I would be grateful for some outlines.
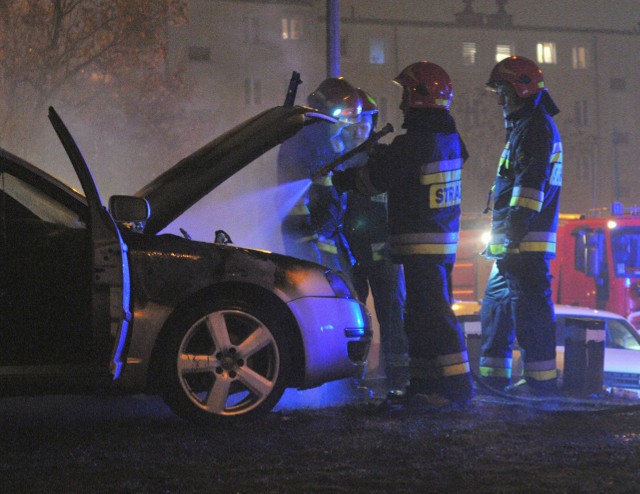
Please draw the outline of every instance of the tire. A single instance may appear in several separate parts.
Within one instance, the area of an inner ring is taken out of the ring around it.
[[[245,302],[235,301],[211,301],[193,308],[172,326],[162,353],[162,392],[164,400],[176,414],[188,420],[208,424],[228,423],[261,416],[269,412],[277,404],[285,390],[291,360],[284,329],[278,318],[262,309]]]

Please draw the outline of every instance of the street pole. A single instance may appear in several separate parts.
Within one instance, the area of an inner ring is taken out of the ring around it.
[[[340,22],[339,5],[339,0],[327,0],[327,19],[326,23],[327,53],[327,77],[340,77],[340,35],[339,26]]]
[[[612,134],[613,156],[614,189],[615,200],[616,202],[620,201],[620,191],[619,168],[619,160],[618,145],[620,141],[620,135],[615,127],[614,128]]]

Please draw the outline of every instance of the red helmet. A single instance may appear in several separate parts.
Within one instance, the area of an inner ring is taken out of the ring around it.
[[[308,96],[307,101],[308,105],[324,113],[326,113],[344,122],[353,123],[357,122],[362,111],[362,101],[358,93],[357,89],[347,82],[343,77],[338,78],[327,78],[319,85],[317,89]]]
[[[362,113],[372,113],[370,114],[378,113],[378,106],[376,100],[369,94],[360,88],[357,88],[358,94],[362,102]]]
[[[408,106],[412,108],[432,108],[449,109],[450,107],[453,95],[453,85],[451,79],[445,70],[436,64],[426,61],[420,61],[407,66],[393,81],[408,90]]]
[[[492,71],[487,86],[494,87],[501,82],[506,82],[513,86],[518,96],[524,98],[537,94],[545,88],[542,71],[533,61],[521,56],[513,56],[504,59],[496,64]]]

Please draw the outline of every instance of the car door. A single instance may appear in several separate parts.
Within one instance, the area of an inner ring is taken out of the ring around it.
[[[90,305],[91,259],[86,206],[81,197],[61,188],[13,156],[0,152],[0,364],[3,375],[12,367],[17,375],[51,373],[62,373],[69,367],[90,362],[87,356],[90,349]]]
[[[111,216],[103,204],[87,164],[73,138],[54,108],[49,108],[49,118],[69,157],[85,194],[88,206],[92,259],[91,300],[91,318],[92,340],[95,346],[94,352],[99,368],[107,369],[114,379],[118,378],[122,370],[125,359],[125,348],[131,315],[130,308],[130,279],[126,246]]]

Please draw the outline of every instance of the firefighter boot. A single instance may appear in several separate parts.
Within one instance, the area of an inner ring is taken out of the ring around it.
[[[395,399],[405,396],[407,388],[409,384],[409,377],[410,373],[408,356],[403,355],[396,358],[388,358],[388,360],[386,372],[389,389],[387,395],[388,399]]]

